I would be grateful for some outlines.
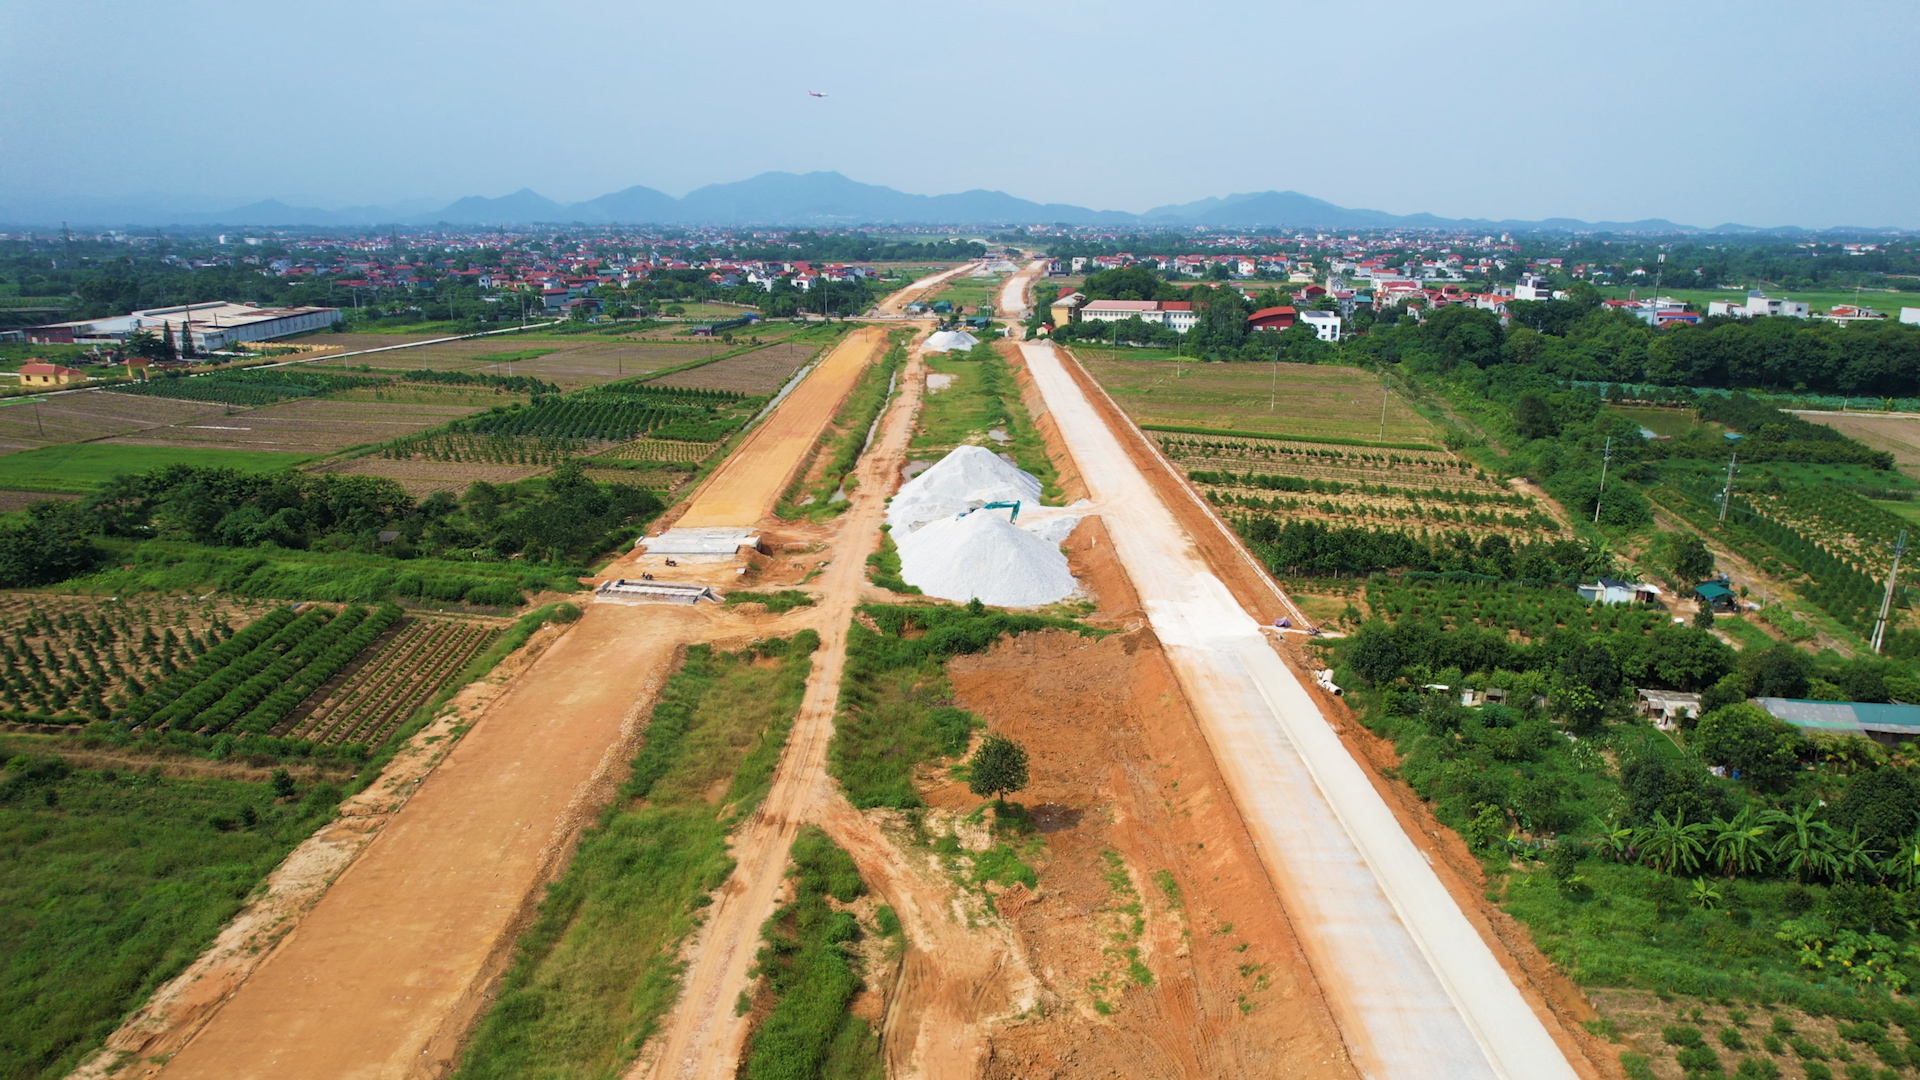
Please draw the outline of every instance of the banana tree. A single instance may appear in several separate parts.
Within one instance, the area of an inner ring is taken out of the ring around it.
[[[1643,860],[1657,869],[1670,873],[1691,872],[1698,868],[1705,850],[1705,838],[1709,829],[1705,823],[1686,823],[1684,810],[1680,810],[1671,821],[1661,812],[1655,812],[1653,823],[1637,839]]]
[[[1773,858],[1784,872],[1797,878],[1804,883],[1817,876],[1830,876],[1835,868],[1833,849],[1837,837],[1831,825],[1815,817],[1815,807],[1807,804],[1791,814],[1774,813],[1775,823],[1781,830],[1773,849]]]
[[[1731,821],[1716,817],[1708,824],[1712,837],[1710,854],[1713,865],[1727,876],[1752,873],[1762,870],[1771,857],[1771,834],[1773,828],[1753,806],[1744,807]]]

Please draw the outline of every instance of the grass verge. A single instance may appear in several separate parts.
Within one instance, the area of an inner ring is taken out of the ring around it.
[[[864,605],[858,610],[879,629],[875,632],[858,619],[850,629],[847,666],[840,693],[840,711],[829,753],[829,769],[856,808],[922,806],[911,775],[918,764],[956,757],[965,752],[977,720],[965,711],[943,704],[950,696],[943,665],[951,656],[985,651],[1003,636],[1054,627],[1094,632],[1070,620],[995,611],[978,605]]]
[[[1012,457],[1018,466],[1041,481],[1045,500],[1058,501],[1057,476],[1041,436],[1024,405],[1011,368],[990,341],[963,353],[950,353],[927,359],[929,371],[953,377],[948,387],[924,396],[916,422],[916,433],[909,447],[910,455],[923,458],[937,456],[962,444],[987,445]],[[991,439],[990,431],[999,431],[1005,440]]]
[[[662,690],[627,782],[596,825],[584,835],[567,871],[548,891],[534,924],[523,937],[494,1007],[482,1019],[457,1071],[460,1078],[601,1077],[615,1074],[633,1058],[675,996],[680,972],[674,949],[732,869],[725,837],[763,798],[801,698],[818,635],[805,630],[790,640],[772,639],[731,654],[695,645]]]
[[[920,595],[922,590],[905,582],[900,576],[902,568],[897,548],[890,535],[890,526],[882,523],[880,541],[876,550],[867,557],[867,577],[874,584],[895,593],[906,595]]]
[[[839,1080],[885,1080],[885,1065],[877,1036],[865,1020],[849,1015],[847,1008],[862,981],[843,946],[866,933],[854,914],[834,905],[851,904],[866,892],[853,860],[818,828],[809,825],[796,838],[791,851],[796,897],[772,916],[762,932],[766,942],[757,957],[756,974],[764,977],[772,1006],[750,1038],[742,1077],[748,1080],[829,1077]]]

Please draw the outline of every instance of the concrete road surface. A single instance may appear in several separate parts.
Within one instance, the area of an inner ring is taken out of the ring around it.
[[[1203,557],[1048,343],[1022,344],[1030,370],[1105,520],[1112,542],[1189,697],[1362,1074],[1384,1080],[1460,1080],[1495,1077],[1511,1080],[1572,1080],[1577,1074],[1547,1029],[1426,862],[1313,701]]]

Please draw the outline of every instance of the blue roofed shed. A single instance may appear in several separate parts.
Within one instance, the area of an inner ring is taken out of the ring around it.
[[[1805,730],[1867,736],[1883,743],[1893,744],[1920,737],[1920,705],[1824,701],[1768,697],[1754,699],[1754,703],[1778,719]]]

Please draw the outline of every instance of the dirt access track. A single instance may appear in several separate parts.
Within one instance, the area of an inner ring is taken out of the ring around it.
[[[606,801],[638,725],[649,683],[666,677],[677,644],[701,637],[716,617],[714,608],[597,605],[511,684],[421,785],[420,790],[199,1032],[157,1072],[162,1078],[314,1078],[431,1076],[444,1073],[539,892],[580,830]]]
[[[972,261],[915,281],[885,298],[877,309],[882,316],[902,316],[906,304],[956,277],[974,270],[984,264],[978,261]]]
[[[687,509],[673,524],[678,527],[751,526],[770,514],[783,491],[858,378],[885,346],[886,331],[878,326],[856,329],[807,375],[702,486]]]
[[[1359,1071],[1370,1078],[1575,1078],[1573,1039],[1544,1008],[1536,1010],[1473,926],[1261,628],[1223,583],[1052,344],[1029,342],[1021,347],[1030,372],[1107,525],[1107,531],[1208,741],[1272,878]]]

